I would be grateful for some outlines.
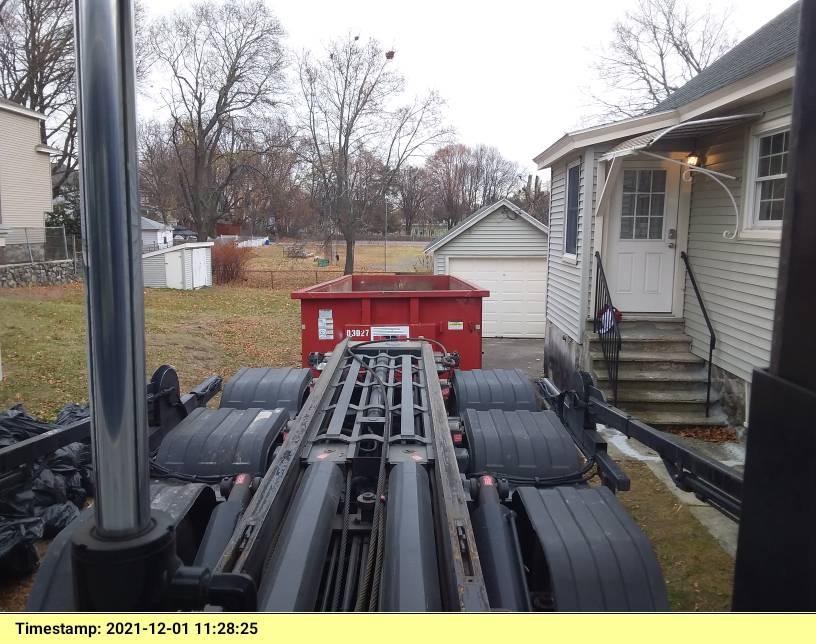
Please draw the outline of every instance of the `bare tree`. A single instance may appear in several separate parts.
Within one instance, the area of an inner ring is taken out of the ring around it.
[[[443,136],[439,112],[441,102],[435,92],[403,104],[398,104],[404,92],[404,79],[393,70],[393,52],[384,52],[377,41],[360,42],[358,37],[348,37],[329,44],[324,56],[317,58],[307,53],[302,57],[299,67],[301,124],[304,134],[303,158],[311,166],[315,194],[319,196],[330,231],[336,225],[346,241],[345,274],[353,272],[355,243],[358,231],[368,215],[394,182],[396,176],[407,160],[421,153]]]
[[[735,44],[736,38],[730,30],[730,11],[716,12],[710,6],[700,13],[695,12],[682,0],[640,0],[636,10],[625,14],[625,18],[615,24],[613,40],[602,50],[595,66],[599,78],[607,87],[603,94],[592,97],[605,108],[604,117],[629,117],[644,113],[654,107],[691,78],[707,67]]]
[[[139,124],[139,173],[140,197],[143,213],[168,225],[171,217],[179,218],[183,200],[178,179],[179,170],[177,158],[171,140],[172,126],[157,120],[149,120]]]
[[[437,220],[442,220],[450,227],[456,225],[461,219],[480,207],[494,202],[511,194],[517,183],[519,171],[518,165],[502,156],[497,149],[483,145],[471,148],[462,144],[451,144],[440,149],[426,161],[426,167],[432,181],[432,199]]]
[[[205,239],[213,233],[217,219],[231,208],[226,189],[236,178],[256,151],[246,152],[243,145],[253,127],[253,121],[275,105],[282,86],[285,59],[282,45],[283,29],[263,0],[247,0],[214,2],[206,0],[153,23],[149,38],[149,51],[156,65],[169,76],[169,86],[160,93],[172,119],[172,145],[177,158],[178,177],[185,206],[200,238]]]
[[[403,224],[406,235],[411,235],[412,225],[418,221],[429,203],[432,193],[430,178],[425,168],[411,165],[405,165],[399,174],[396,183],[396,193]]]
[[[539,176],[534,176],[529,173],[526,179],[512,196],[511,200],[528,213],[540,221],[545,224],[549,224],[549,210],[550,194],[549,185],[544,185]]]

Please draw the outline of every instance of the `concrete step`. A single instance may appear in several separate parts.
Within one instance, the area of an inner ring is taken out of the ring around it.
[[[659,370],[645,371],[624,371],[619,374],[618,383],[619,395],[629,394],[638,395],[644,392],[652,391],[656,392],[689,391],[705,394],[707,379],[707,373],[705,369],[682,371]],[[609,379],[606,370],[592,372],[599,387],[605,390],[609,388]]]
[[[706,394],[704,385],[701,389],[695,388],[681,388],[673,390],[661,391],[650,390],[644,389],[640,391],[621,391],[619,385],[618,398],[619,402],[636,403],[654,403],[658,404],[662,403],[701,404],[704,406],[706,398]],[[711,396],[711,401],[714,402],[718,400],[719,396],[716,392],[712,391]]]
[[[704,360],[686,351],[631,351],[624,349],[619,353],[619,375],[648,371],[675,371],[680,372],[699,371],[700,367],[704,364]],[[606,363],[602,351],[591,351],[590,356],[592,360],[592,369],[599,373],[606,370]]]
[[[621,350],[633,352],[690,352],[692,341],[690,337],[682,334],[677,335],[666,335],[658,337],[622,337]],[[602,347],[600,339],[594,333],[590,340],[590,351],[602,351]]]
[[[709,417],[706,417],[704,411],[688,412],[663,411],[647,409],[642,409],[638,407],[621,407],[633,416],[645,423],[660,429],[677,429],[693,427],[714,427],[727,425],[727,420],[725,415],[717,405],[711,411]]]
[[[705,387],[686,387],[679,386],[675,389],[657,391],[647,387],[633,388],[621,387],[619,382],[617,406],[628,411],[633,407],[639,410],[653,412],[700,413],[704,414],[705,410],[706,394]],[[602,390],[607,399],[612,399],[612,392],[607,383],[603,383]],[[717,392],[711,391],[711,405],[717,404],[719,398]]]

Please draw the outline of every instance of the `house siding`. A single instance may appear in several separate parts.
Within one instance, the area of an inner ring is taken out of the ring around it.
[[[143,258],[143,279],[145,287],[162,288],[167,288],[167,273],[165,263],[165,255],[162,254],[151,257]]]
[[[547,319],[576,341],[580,341],[581,335],[580,315],[582,254],[585,228],[584,195],[584,182],[585,172],[583,155],[577,159],[580,165],[579,182],[579,208],[576,258],[564,256],[564,239],[566,196],[566,183],[567,167],[576,161],[575,156],[551,167],[550,226],[547,298]]]
[[[723,237],[723,231],[734,231],[736,220],[732,205],[720,186],[710,179],[697,175],[692,186],[687,253],[717,338],[713,361],[719,367],[749,382],[753,369],[769,365],[780,246],[779,241],[729,240]],[[699,147],[705,155],[706,168],[738,177],[741,181],[723,180],[734,195],[742,215],[743,191],[751,176],[751,169],[744,167],[751,128],[746,126],[728,130],[704,140]],[[694,291],[687,276],[684,300],[686,331],[693,339],[692,351],[704,359],[708,357],[709,334]],[[770,120],[790,114],[790,94],[785,93],[745,110],[765,112],[762,120]]]
[[[547,257],[547,235],[520,217],[511,220],[505,215],[509,212],[506,206],[498,209],[444,245],[434,252],[434,274],[446,274],[446,257],[471,257],[488,256],[527,257],[532,256]]]
[[[45,213],[50,211],[52,207],[51,175],[49,155],[44,152],[39,152],[34,148],[41,144],[39,119],[19,114],[0,108],[0,183],[0,223],[9,227],[43,228],[45,224]],[[24,241],[9,234],[9,242]]]

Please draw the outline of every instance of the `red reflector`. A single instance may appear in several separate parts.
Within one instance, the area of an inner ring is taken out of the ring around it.
[[[480,481],[483,486],[493,486],[495,485],[495,481],[493,477],[488,475],[487,475],[480,477]]]
[[[452,433],[453,443],[456,445],[461,445],[463,441],[463,437],[461,433],[454,433],[453,435]]]

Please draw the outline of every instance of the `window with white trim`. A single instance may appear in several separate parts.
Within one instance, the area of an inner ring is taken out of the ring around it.
[[[564,254],[569,255],[577,255],[577,235],[579,208],[580,201],[579,197],[580,189],[580,164],[577,163],[567,168],[567,203],[565,217],[564,248]]]
[[[761,231],[777,231],[781,226],[784,214],[787,179],[788,154],[790,138],[789,125],[775,129],[756,132],[752,137],[749,169],[751,180],[747,187],[746,202],[746,229]]]

